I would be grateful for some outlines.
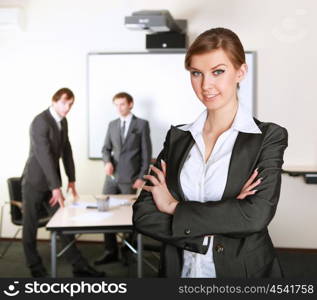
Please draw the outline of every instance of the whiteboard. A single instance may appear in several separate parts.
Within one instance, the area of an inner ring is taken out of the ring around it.
[[[88,158],[93,159],[102,159],[101,151],[109,122],[119,117],[111,100],[115,94],[123,91],[131,94],[134,99],[134,106],[132,113],[139,117],[149,121],[153,148],[153,157],[157,157],[162,148],[166,133],[171,125],[185,124],[193,122],[205,108],[197,98],[191,86],[189,73],[184,66],[185,53],[157,53],[140,52],[136,53],[88,53],[87,60],[88,124]],[[239,98],[255,116],[255,52],[246,52],[246,59],[248,66],[248,75],[240,85]]]

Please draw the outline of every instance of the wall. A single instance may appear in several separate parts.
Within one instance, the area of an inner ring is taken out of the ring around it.
[[[314,121],[316,107],[313,90],[315,82],[317,40],[313,30],[317,25],[317,1],[273,0],[262,1],[258,0],[202,0],[146,1],[58,0],[0,1],[0,6],[17,5],[23,6],[25,19],[22,31],[0,31],[0,63],[1,103],[0,134],[1,139],[0,172],[0,200],[2,204],[8,200],[6,181],[7,177],[20,175],[27,157],[29,144],[28,133],[29,124],[36,114],[48,107],[51,95],[60,87],[67,86],[74,90],[76,97],[76,102],[68,118],[70,137],[73,147],[77,170],[78,190],[83,194],[95,194],[100,192],[104,179],[102,162],[87,160],[86,53],[93,51],[144,51],[145,43],[144,33],[129,31],[123,25],[124,16],[141,9],[168,9],[175,18],[183,18],[188,20],[190,40],[205,29],[218,26],[224,26],[233,29],[240,37],[246,50],[255,50],[258,54],[258,83],[257,90],[258,116],[260,120],[276,122],[286,127],[289,132],[289,147],[285,156],[286,165],[317,165],[317,139],[314,134],[317,130],[317,125]],[[270,227],[275,244],[280,247],[317,248],[316,186],[303,184],[302,179],[283,176],[283,180],[280,204],[275,218]],[[10,223],[6,206],[2,236],[9,237],[14,228]],[[47,234],[43,229],[39,236],[47,238]],[[313,232],[308,234],[306,228],[311,228]]]

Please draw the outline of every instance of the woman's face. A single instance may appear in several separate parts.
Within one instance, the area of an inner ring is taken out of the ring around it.
[[[218,49],[202,54],[197,54],[192,56],[189,70],[191,79],[192,86],[197,96],[206,107],[209,110],[217,110],[226,106],[235,105],[235,101],[237,100],[237,83],[241,81],[245,77],[247,70],[246,64],[243,64],[237,71],[234,67],[227,55],[222,49]]]

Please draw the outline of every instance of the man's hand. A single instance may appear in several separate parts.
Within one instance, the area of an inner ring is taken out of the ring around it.
[[[144,183],[146,182],[141,179],[137,179],[132,186],[133,189],[138,189],[142,188]]]
[[[111,162],[107,162],[105,165],[105,171],[106,175],[110,175],[109,176],[113,175],[114,169],[113,164]]]
[[[65,199],[60,188],[55,188],[57,189],[52,190],[52,196],[50,200],[49,201],[50,206],[52,207],[59,203],[60,207],[64,208],[64,203]]]
[[[69,182],[67,188],[67,194],[69,191],[70,190],[72,194],[74,200],[76,200],[80,197],[79,196],[76,189],[75,184],[75,182]]]

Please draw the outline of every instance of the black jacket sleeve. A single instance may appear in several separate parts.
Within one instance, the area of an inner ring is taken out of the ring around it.
[[[177,237],[173,236],[172,228],[173,220],[173,216],[160,212],[157,208],[153,200],[151,193],[144,190],[142,190],[141,194],[133,206],[133,222],[135,229],[141,233],[163,242],[168,243],[180,248],[189,249],[194,252],[205,253],[207,252],[209,244],[209,239],[207,245],[203,245],[204,236],[186,237]],[[166,161],[168,150],[168,143],[170,132],[169,130],[166,138],[163,149],[157,158],[155,165],[156,167],[161,168],[160,160],[162,159]],[[148,180],[145,184],[152,185]]]
[[[150,136],[150,130],[148,121],[145,121],[141,137],[141,162],[140,171],[138,177],[139,179],[143,179],[143,176],[146,175],[151,161],[152,151],[152,146]]]
[[[241,236],[250,234],[261,231],[266,228],[272,219],[276,211],[280,193],[281,181],[281,169],[283,162],[283,155],[288,142],[288,137],[286,129],[275,125],[267,130],[263,143],[257,166],[259,170],[259,177],[263,178],[262,182],[257,188],[256,194],[249,196],[243,200],[234,198],[224,199],[221,201],[211,201],[203,203],[195,201],[182,201],[177,205],[173,219],[172,230],[172,236],[179,238],[187,236],[195,236],[215,234],[224,234]]]
[[[31,145],[33,149],[36,158],[41,168],[44,173],[49,186],[50,190],[61,187],[61,183],[57,168],[56,169],[56,164],[52,150],[49,138],[49,128],[46,122],[39,118],[35,118],[31,125],[30,133],[31,139]]]
[[[113,148],[111,140],[110,132],[111,122],[108,127],[106,135],[104,144],[102,150],[102,156],[104,163],[112,162],[111,154],[112,152],[112,148]]]
[[[75,182],[75,167],[74,163],[72,150],[68,135],[68,129],[67,120],[65,119],[65,131],[66,140],[63,151],[62,156],[63,163],[65,170],[65,172],[68,178],[69,182]]]

